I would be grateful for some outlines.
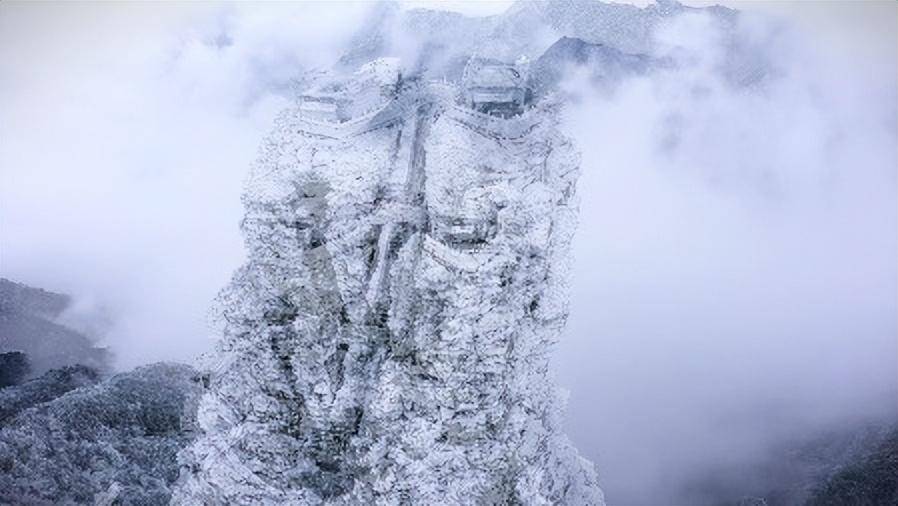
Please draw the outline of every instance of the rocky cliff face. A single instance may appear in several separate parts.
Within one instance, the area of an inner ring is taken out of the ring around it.
[[[330,73],[303,76],[296,106],[282,113],[252,172],[244,198],[246,213],[242,226],[249,258],[220,297],[224,336],[205,367],[209,385],[197,415],[204,433],[181,457],[184,466],[174,499],[175,504],[604,504],[592,464],[580,458],[560,430],[560,401],[547,373],[548,355],[566,320],[568,247],[576,224],[578,153],[558,130],[557,86],[568,66],[592,66],[589,76],[610,86],[626,76],[648,72],[657,64],[646,53],[652,48],[652,33],[663,20],[690,9],[670,1],[643,9],[623,5],[561,1],[520,2],[501,15],[479,18],[379,3]],[[734,12],[719,8],[708,11],[722,24],[732,24]]]
[[[246,216],[242,225],[250,258],[222,295],[225,334],[208,366],[209,390],[202,400],[198,417],[204,433],[181,457],[185,466],[174,503],[411,504],[603,504],[592,465],[579,457],[560,430],[558,394],[547,376],[549,351],[566,318],[568,246],[576,221],[577,152],[556,128],[556,105],[549,100],[491,117],[465,105],[466,91],[458,86],[401,77],[396,60],[376,60],[350,76],[321,81],[280,117],[252,174],[245,197]],[[498,83],[512,67],[495,65]]]

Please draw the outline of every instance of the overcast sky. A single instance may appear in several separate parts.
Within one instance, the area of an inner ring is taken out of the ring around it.
[[[896,192],[896,3],[725,2],[758,14],[740,27],[743,36],[770,49],[783,75],[761,95],[730,90],[711,70],[719,54],[715,36],[699,19],[684,20],[663,30],[659,53],[693,56],[681,70],[630,82],[609,97],[573,80],[568,84],[581,103],[566,116],[565,126],[584,151],[581,224],[576,243],[571,320],[555,361],[562,383],[571,390],[569,431],[582,452],[599,463],[609,497],[650,501],[665,483],[683,481],[675,470],[755,450],[798,431],[858,416],[895,413],[898,223]],[[242,260],[240,191],[243,179],[276,112],[285,105],[289,80],[304,69],[329,63],[370,4],[213,4],[209,3],[29,4],[4,2],[0,4],[0,275],[32,285],[76,295],[78,313],[107,312],[114,323],[104,337],[122,368],[164,359],[187,360],[211,347],[215,337],[206,322],[210,302]],[[447,2],[442,5],[474,16],[501,12],[508,3]],[[676,137],[675,149],[661,150],[658,139]]]

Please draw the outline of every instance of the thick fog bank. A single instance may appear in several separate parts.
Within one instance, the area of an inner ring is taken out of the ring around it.
[[[0,8],[0,195],[0,276],[74,296],[71,318],[86,324],[99,314],[112,321],[103,330],[101,344],[110,346],[120,370],[160,360],[188,360],[210,349],[216,337],[206,322],[212,300],[244,258],[239,229],[242,184],[262,138],[271,127],[274,116],[292,97],[291,82],[309,67],[331,62],[367,7],[359,4],[246,5],[222,4],[43,4],[4,3]]]
[[[896,291],[898,244],[896,237],[896,106],[895,57],[883,63],[876,47],[862,53],[836,51],[819,33],[803,32],[770,19],[743,15],[735,38],[770,63],[770,76],[748,87],[729,83],[719,70],[725,65],[724,36],[707,16],[680,17],[660,33],[656,56],[675,62],[671,69],[627,81],[611,94],[594,89],[584,77],[573,74],[568,87],[579,103],[569,111],[568,128],[583,149],[580,226],[575,244],[572,317],[557,358],[560,379],[572,390],[568,429],[579,448],[598,463],[609,504],[668,504],[684,500],[687,486],[718,469],[763,461],[790,444],[863,420],[896,419],[896,380]]]

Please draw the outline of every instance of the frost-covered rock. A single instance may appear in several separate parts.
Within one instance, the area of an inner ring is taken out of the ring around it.
[[[0,423],[0,504],[30,505],[59,504],[114,504],[164,505],[169,502],[171,485],[178,476],[177,453],[194,437],[196,404],[201,390],[196,372],[187,365],[155,364],[114,376],[98,385],[96,374],[82,366],[48,372],[44,376],[21,385],[0,390],[0,405],[5,416],[9,414],[9,405],[21,408]]]
[[[463,84],[402,77],[397,60],[378,60],[354,73],[322,78],[278,119],[247,184],[243,224],[248,260],[221,295],[224,335],[206,367],[209,385],[197,415],[204,434],[181,455],[184,467],[173,500],[174,504],[529,504],[603,505],[593,465],[580,457],[561,431],[559,395],[547,376],[550,349],[566,321],[568,251],[576,222],[578,154],[557,128],[557,104],[552,101],[478,108],[503,112],[493,117],[471,107]],[[526,95],[502,88],[483,100],[519,100]],[[522,86],[526,80],[498,76],[501,86]]]
[[[557,128],[558,86],[571,66],[581,66],[593,82],[613,87],[626,78],[670,64],[654,57],[655,32],[672,17],[697,10],[669,1],[645,7],[564,0],[518,2],[502,15],[479,18],[379,3],[332,71],[304,76],[296,105],[280,115],[246,186],[243,228],[249,258],[220,296],[224,336],[204,367],[209,386],[197,415],[204,434],[185,452],[174,503],[307,504],[603,504],[592,465],[579,457],[560,430],[560,400],[548,376],[548,355],[567,318],[568,247],[576,224],[578,154]],[[732,29],[738,14],[722,7],[705,9],[715,23]]]

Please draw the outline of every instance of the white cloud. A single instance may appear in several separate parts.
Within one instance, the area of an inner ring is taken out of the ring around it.
[[[365,4],[305,4],[253,6],[242,4],[118,4],[92,5],[6,4],[0,7],[0,179],[2,274],[32,284],[103,301],[115,320],[106,340],[118,356],[122,367],[163,359],[182,359],[207,349],[212,341],[205,324],[208,305],[242,259],[242,244],[237,227],[242,211],[239,197],[243,178],[274,115],[286,102],[289,81],[304,69],[328,63],[369,6]]]
[[[570,86],[582,102],[570,109],[567,126],[583,149],[581,225],[575,243],[576,262],[572,317],[557,359],[560,378],[572,389],[569,424],[577,446],[600,465],[609,499],[620,504],[657,504],[672,501],[685,481],[733,461],[749,462],[767,455],[768,446],[850,419],[895,414],[896,341],[898,224],[895,73],[870,75],[779,26],[749,18],[736,35],[742,40],[763,40],[778,75],[755,91],[731,86],[717,71],[726,55],[709,17],[681,17],[660,32],[659,56],[673,57],[680,67],[627,82],[611,96],[598,94],[574,80]]]

